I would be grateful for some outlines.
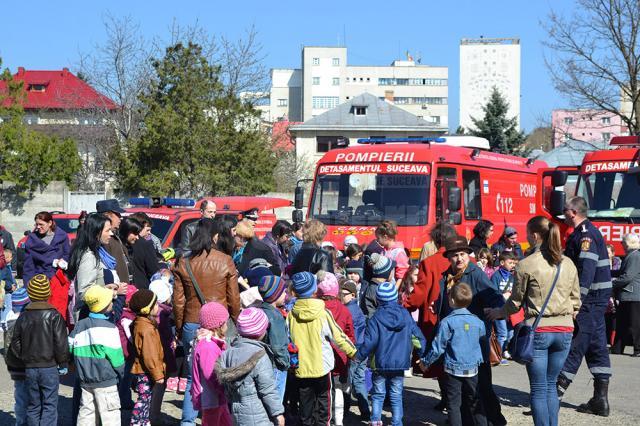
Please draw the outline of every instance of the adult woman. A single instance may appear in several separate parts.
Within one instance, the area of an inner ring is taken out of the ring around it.
[[[397,227],[396,222],[390,220],[383,220],[378,226],[375,231],[375,235],[378,242],[383,248],[383,255],[396,263],[395,276],[396,281],[401,281],[409,268],[409,260],[401,241],[396,241],[397,233]]]
[[[235,249],[235,245],[236,227],[239,221],[232,215],[220,215],[213,219],[217,222],[218,232],[218,237],[216,245],[216,248],[222,252],[232,257]]]
[[[190,346],[199,327],[199,315],[202,305],[207,302],[215,301],[220,303],[228,309],[231,318],[236,319],[240,311],[240,302],[238,288],[238,276],[235,266],[231,257],[216,249],[218,234],[217,221],[203,217],[198,223],[189,245],[189,257],[180,259],[173,270],[175,281],[173,299],[174,313],[176,328],[186,351]],[[190,394],[191,382],[191,367],[190,360],[187,370],[188,379],[183,406],[182,424],[195,424],[198,413],[193,407]]]
[[[560,270],[556,285],[534,335],[534,360],[526,366],[530,384],[530,402],[535,425],[548,425],[553,426],[558,424],[559,399],[557,394],[556,381],[570,349],[573,329],[573,321],[581,306],[579,285],[577,269],[571,260],[562,254],[561,238],[559,227],[540,215],[529,220],[527,227],[527,239],[536,250],[526,258],[520,261],[516,269],[513,292],[502,308],[486,310],[488,318],[492,320],[506,317],[519,311],[521,307],[525,306],[525,321],[532,325],[538,315],[545,300],[551,289],[556,273]]]
[[[127,251],[129,271],[133,282],[137,289],[148,288],[151,276],[161,268],[152,241],[139,237],[144,228],[143,224],[134,218],[128,217],[124,217],[121,222],[118,231],[120,239],[124,244]]]
[[[139,234],[140,238],[152,242],[154,249],[160,258],[162,257],[161,254],[164,251],[161,240],[154,234],[152,233],[153,221],[146,213],[142,212],[135,212],[127,217],[137,220],[142,225],[142,229]],[[125,241],[121,238],[124,243]]]
[[[619,271],[613,281],[613,284],[619,304],[616,313],[616,333],[614,343],[611,349],[611,353],[620,354],[624,352],[625,343],[632,341],[634,350],[632,356],[636,357],[640,357],[640,235],[631,233],[624,236],[622,240],[622,244],[625,250],[626,256]]]
[[[271,232],[268,232],[262,240],[271,250],[278,263],[279,269],[283,272],[288,263],[288,254],[287,252],[290,244],[289,241],[292,231],[291,224],[285,220],[277,220],[273,226]]]
[[[293,261],[290,276],[299,272],[310,272],[314,274],[321,270],[333,273],[333,261],[329,253],[321,248],[321,244],[327,233],[326,225],[317,220],[313,219],[306,222],[303,227],[303,243],[298,253]]]
[[[32,277],[38,274],[44,274],[50,279],[55,275],[58,267],[65,269],[69,260],[70,250],[70,246],[68,236],[66,232],[56,226],[52,216],[49,212],[43,211],[35,215],[35,230],[28,235],[25,245],[25,260],[23,272],[23,282],[28,283]]]
[[[476,257],[477,257],[479,250],[483,248],[489,248],[488,243],[488,239],[491,238],[494,232],[494,224],[490,221],[482,219],[475,225],[473,231],[474,237],[470,240],[469,245],[473,250]]]
[[[270,248],[256,237],[254,227],[251,220],[245,218],[239,222],[236,227],[236,233],[235,238],[236,246],[233,257],[233,260],[237,267],[239,273],[242,277],[249,270],[249,266],[252,260],[257,259],[264,259],[271,265],[269,268],[274,275],[279,276],[282,272],[279,266],[279,262],[273,254]]]
[[[491,250],[494,259],[498,259],[500,254],[504,251],[511,251],[515,254],[518,259],[522,259],[524,256],[522,249],[518,241],[518,233],[516,229],[512,227],[507,226],[504,231],[498,242],[492,245]]]

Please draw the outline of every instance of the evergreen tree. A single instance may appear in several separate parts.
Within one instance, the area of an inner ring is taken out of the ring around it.
[[[178,193],[195,196],[209,194],[219,195],[265,193],[274,187],[273,171],[277,161],[266,136],[259,128],[260,114],[253,107],[226,91],[221,79],[220,67],[209,62],[198,45],[190,42],[186,44],[178,43],[167,48],[164,58],[152,62],[155,75],[146,91],[141,97],[143,122],[141,136],[118,147],[115,157],[118,189],[137,193],[142,192],[159,195]]]
[[[487,103],[483,108],[484,116],[482,119],[472,118],[475,128],[468,131],[471,135],[485,138],[489,141],[491,149],[498,152],[511,154],[518,153],[525,139],[525,133],[518,130],[517,117],[508,118],[507,116],[509,105],[507,101],[495,86]]]

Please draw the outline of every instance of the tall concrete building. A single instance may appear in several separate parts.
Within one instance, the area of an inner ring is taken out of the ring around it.
[[[448,128],[448,67],[422,65],[415,62],[410,57],[405,60],[396,60],[389,66],[350,66],[347,62],[347,47],[313,47],[307,46],[302,48],[301,69],[273,69],[271,73],[272,85],[268,110],[263,117],[269,121],[287,120],[292,121],[306,121],[338,106],[364,93],[371,94],[444,129]]]
[[[484,115],[482,108],[488,102],[493,86],[497,88],[509,103],[508,118],[516,116],[520,124],[520,40],[516,38],[500,38],[494,39],[480,38],[478,39],[462,39],[460,45],[460,125],[466,129],[473,128],[472,118],[481,119]]]

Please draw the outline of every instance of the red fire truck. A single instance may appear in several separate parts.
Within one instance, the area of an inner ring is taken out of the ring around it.
[[[498,238],[504,226],[513,226],[520,232],[522,243],[526,244],[526,221],[537,213],[538,171],[546,166],[544,162],[491,152],[487,139],[465,136],[447,136],[435,138],[359,139],[358,145],[328,151],[317,164],[310,197],[307,216],[322,221],[328,228],[328,240],[341,247],[346,235],[355,235],[361,244],[373,240],[376,225],[383,219],[392,219],[398,223],[399,238],[410,251],[412,258],[417,258],[423,245],[426,241],[432,224],[441,218],[455,224],[459,234],[472,238],[472,229],[481,218],[493,221],[496,229],[492,243]],[[294,220],[302,219],[303,189],[299,185],[296,190]]]
[[[640,170],[638,166],[640,158],[640,137],[636,136],[613,137],[610,144],[618,149],[603,150],[587,153],[580,168],[561,168],[555,171],[544,172],[541,185],[545,190],[545,196],[542,202],[545,210],[559,222],[563,219],[563,208],[567,198],[575,195],[584,197],[588,205],[588,217],[600,230],[606,241],[614,245],[616,255],[625,255],[621,242],[622,236],[631,232],[640,233]]]

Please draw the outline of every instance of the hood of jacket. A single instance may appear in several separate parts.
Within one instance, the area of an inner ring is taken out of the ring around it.
[[[267,355],[267,348],[265,344],[259,341],[248,339],[241,337],[237,337],[232,343],[231,347],[217,360],[215,370],[218,381],[223,385],[239,381],[253,371],[257,364],[263,356]]]
[[[309,322],[317,319],[320,314],[326,309],[324,301],[319,299],[298,299],[295,304],[291,312],[291,313],[298,321],[303,322]]]
[[[406,326],[406,322],[403,321],[402,314],[403,307],[395,301],[390,302],[380,302],[377,310],[375,314],[380,323],[388,330],[396,332],[402,330]]]

